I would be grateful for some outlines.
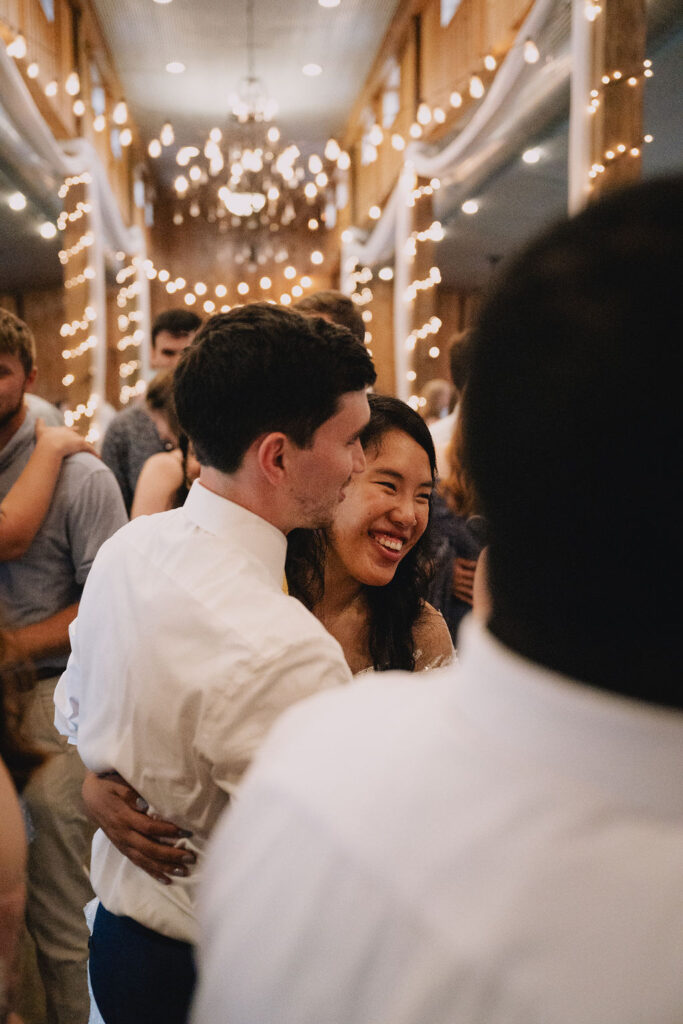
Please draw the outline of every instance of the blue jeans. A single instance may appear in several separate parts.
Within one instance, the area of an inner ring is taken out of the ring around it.
[[[90,978],[96,1003],[106,1024],[186,1024],[196,978],[192,946],[188,943],[164,936],[147,928],[130,918],[113,915],[100,904],[97,911],[90,943]]]

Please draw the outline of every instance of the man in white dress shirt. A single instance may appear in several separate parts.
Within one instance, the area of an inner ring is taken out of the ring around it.
[[[534,243],[510,268],[485,306],[477,329],[464,412],[467,465],[488,521],[491,612],[486,627],[470,617],[461,630],[460,664],[419,682],[393,672],[305,702],[278,722],[243,785],[238,803],[216,829],[200,892],[200,977],[193,1024],[381,1024],[680,1024],[683,1007],[683,713],[680,627],[683,620],[683,545],[679,492],[683,439],[683,346],[667,327],[682,321],[680,255],[683,248],[683,178],[626,191],[595,205]]]
[[[365,466],[359,435],[370,416],[365,390],[376,378],[369,355],[346,329],[265,304],[254,304],[211,319],[181,358],[174,380],[178,420],[192,441],[202,471],[183,508],[133,521],[102,548],[92,568],[72,633],[72,655],[55,694],[57,727],[77,745],[85,765],[97,772],[116,770],[158,813],[182,827],[189,861],[200,860],[199,870],[167,887],[135,866],[99,831],[93,843],[92,883],[101,901],[92,935],[90,968],[94,994],[107,1024],[185,1020],[193,983],[192,944],[195,939],[194,891],[208,834],[274,719],[288,706],[307,695],[348,682],[351,677],[338,644],[299,602],[283,593],[286,535],[293,528],[328,524],[353,473]]]

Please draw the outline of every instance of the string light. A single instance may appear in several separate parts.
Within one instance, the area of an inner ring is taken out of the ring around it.
[[[425,127],[432,121],[432,113],[429,106],[423,102],[419,104],[416,116],[417,123]]]
[[[330,138],[326,144],[324,154],[327,159],[333,162],[337,161],[341,153],[340,147],[336,139]]]
[[[538,62],[540,58],[540,53],[536,44],[531,38],[527,38],[524,43],[523,52],[524,61],[528,64],[534,64]]]
[[[115,124],[120,126],[125,124],[128,118],[128,113],[126,101],[121,100],[115,105],[112,116],[112,119]]]
[[[424,324],[410,332],[405,341],[405,347],[407,351],[412,351],[415,349],[417,342],[437,334],[442,326],[442,322],[438,316],[432,315]]]
[[[25,37],[19,32],[7,46],[6,49],[7,54],[15,59],[20,60],[24,59],[27,53],[27,46]]]
[[[441,282],[441,274],[439,268],[432,267],[427,278],[413,281],[406,289],[404,295],[405,302],[413,302],[419,292],[429,290],[437,284]]]
[[[80,80],[77,71],[72,71],[67,77],[64,87],[67,94],[73,97],[77,96],[80,91]]]

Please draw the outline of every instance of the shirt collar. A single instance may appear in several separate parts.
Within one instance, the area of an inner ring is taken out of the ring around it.
[[[626,698],[581,683],[532,663],[504,646],[470,615],[460,626],[458,655],[461,671],[456,698],[463,712],[485,731],[526,757],[588,783],[613,792],[624,802],[655,814],[683,814],[683,712]]]
[[[36,417],[27,405],[26,412],[23,422],[0,452],[0,471],[3,471],[11,465],[17,456],[24,448],[33,443],[35,435]]]
[[[193,484],[183,507],[184,512],[195,525],[218,537],[234,543],[238,539],[240,547],[265,566],[277,589],[282,590],[287,543],[286,536],[277,528],[259,516],[243,507],[209,490],[196,480]]]

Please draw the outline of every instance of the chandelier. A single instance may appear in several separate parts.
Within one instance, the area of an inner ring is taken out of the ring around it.
[[[241,80],[238,92],[231,94],[229,100],[232,113],[239,124],[270,122],[277,115],[278,109],[277,102],[268,95],[261,79],[253,74],[249,74]]]
[[[226,131],[217,126],[210,130],[202,147],[200,142],[178,146],[171,123],[164,124],[158,137],[149,143],[149,155],[156,159],[166,149],[177,146],[175,160],[181,171],[173,182],[176,199],[173,221],[175,225],[183,224],[187,213],[191,217],[203,216],[209,223],[215,223],[219,232],[231,230],[244,233],[245,245],[265,250],[273,233],[299,223],[313,231],[333,225],[336,219],[336,189],[337,171],[347,171],[350,162],[348,153],[343,153],[335,140],[328,140],[323,157],[314,154],[305,162],[298,147],[282,140],[279,128],[272,121],[277,112],[277,104],[268,95],[255,69],[255,42],[254,0],[246,0],[246,76],[241,80],[239,91],[231,96]]]
[[[238,91],[229,97],[230,108],[235,119],[241,124],[269,122],[277,115],[278,106],[275,100],[268,96],[262,81],[255,73],[254,60],[254,0],[246,0],[246,38],[247,74],[241,81]]]

